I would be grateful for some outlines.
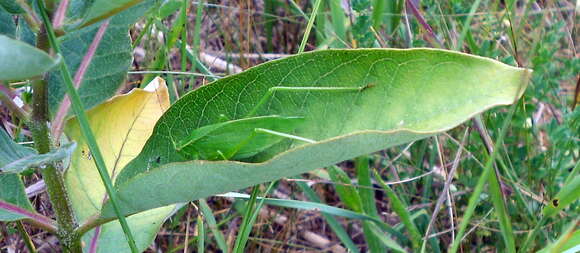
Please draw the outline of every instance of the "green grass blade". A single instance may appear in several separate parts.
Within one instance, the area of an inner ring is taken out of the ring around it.
[[[386,4],[391,4],[396,3],[396,1],[392,1],[375,0],[373,3],[372,13],[373,27],[376,30],[380,30],[383,20],[383,15],[385,11],[386,7]]]
[[[401,220],[409,234],[414,250],[417,251],[419,250],[422,240],[421,235],[415,223],[411,218],[411,214],[407,210],[408,207],[401,201],[393,190],[384,182],[382,178],[377,171],[374,171],[374,176],[377,181],[382,188],[385,189],[385,192],[389,198],[391,207]]]
[[[115,213],[120,223],[127,238],[127,241],[133,253],[137,253],[138,251],[133,236],[125,218],[121,213],[119,208],[117,196],[112,183],[102,155],[96,141],[90,126],[80,98],[73,84],[73,80],[67,66],[63,61],[60,65],[61,74],[64,80],[66,90],[71,100],[73,110],[78,118],[81,128],[81,130],[86,139],[95,163],[98,169],[99,174],[104,184]],[[59,54],[61,53],[59,45],[50,20],[45,9],[43,1],[37,0],[37,5],[48,33],[50,43],[55,52]]]
[[[351,238],[347,233],[339,222],[331,215],[327,212],[324,211],[329,210],[325,208],[321,210],[323,216],[335,234],[346,248],[351,252],[360,252],[358,248]],[[297,182],[297,184],[300,188],[305,194],[308,199],[314,202],[308,202],[302,203],[303,205],[287,206],[285,207],[296,208],[303,207],[307,207],[307,203],[311,203],[315,204],[322,205],[320,199],[312,189],[304,182]],[[281,203],[282,204],[289,203],[287,202]],[[265,202],[271,204],[273,203]]]
[[[322,0],[316,0],[315,4],[310,17],[309,18],[307,26],[303,36],[302,41],[298,50],[298,54],[299,54],[305,51],[304,50],[314,23],[314,21],[318,12],[318,10],[321,4]]]
[[[343,41],[347,41],[347,37],[346,32],[347,30],[345,14],[340,4],[341,1],[337,0],[330,0],[329,3],[331,14],[331,20],[335,35],[337,36],[339,40]]]
[[[198,237],[197,244],[197,252],[205,252],[205,238],[206,236],[204,223],[202,218],[201,215],[198,215],[197,220],[197,226],[196,224]]]
[[[249,232],[253,223],[252,216],[256,202],[259,192],[259,185],[255,185],[252,190],[251,196],[245,207],[245,212],[243,216],[242,224],[239,231],[234,245],[233,252],[240,253],[244,252],[244,249],[247,242],[249,236]]]
[[[355,164],[358,183],[361,186],[358,190],[362,204],[363,209],[366,214],[373,217],[379,218],[379,217],[375,202],[376,202],[374,192],[372,185],[370,174],[369,162],[369,157],[365,155],[355,158]],[[363,222],[363,232],[368,246],[371,252],[380,252],[384,251],[383,244],[379,239],[376,233],[373,232],[368,222]]]
[[[213,234],[219,249],[223,252],[226,253],[228,252],[228,247],[223,235],[219,229],[218,229],[216,221],[211,209],[210,208],[207,203],[205,199],[200,199],[199,202],[199,206],[202,213],[209,228]]]
[[[514,114],[518,104],[513,104],[510,108],[510,110],[506,118],[505,118],[499,133],[492,153],[487,160],[483,171],[480,177],[477,182],[472,194],[469,199],[467,208],[460,224],[458,232],[452,244],[449,252],[453,253],[457,252],[459,245],[471,218],[479,201],[479,198],[483,190],[485,184],[488,179],[492,173],[493,168],[493,164],[503,144],[503,139],[509,124]]]
[[[343,170],[336,166],[327,167],[327,171],[331,179],[334,184],[335,189],[344,205],[350,209],[356,212],[363,213],[363,206],[362,201],[359,194],[356,189],[352,184],[351,180],[348,176]]]
[[[252,226],[255,222],[258,216],[260,210],[264,203],[265,197],[261,197],[256,196],[259,194],[259,185],[257,185],[253,188],[249,203],[247,203],[246,207],[246,211],[243,218],[242,225],[238,233],[235,244],[233,252],[241,253],[244,252],[245,247],[247,243],[251,230]],[[275,182],[271,182],[264,194],[264,196],[268,194],[275,184]],[[259,198],[259,203],[258,201],[256,205],[256,200]]]
[[[402,248],[402,246],[392,239],[387,235],[386,235],[378,228],[376,224],[369,223],[369,228],[371,232],[378,239],[380,243],[390,249],[394,252],[399,252],[404,253],[408,252],[406,250]]]
[[[464,41],[466,36],[467,36],[468,31],[470,31],[470,27],[471,21],[481,2],[481,0],[476,0],[472,5],[468,16],[465,21],[463,25],[462,31],[460,35],[456,45],[455,50],[460,51],[463,45],[463,41]]]
[[[201,26],[203,14],[204,6],[204,0],[200,0],[196,8],[196,14],[193,39],[193,45],[191,48],[191,54],[193,55],[194,61],[192,61],[192,68],[191,72],[196,72],[197,63],[196,65],[195,63],[198,59],[198,54],[200,45],[201,37]],[[187,41],[182,40],[182,47],[184,47],[187,42]]]

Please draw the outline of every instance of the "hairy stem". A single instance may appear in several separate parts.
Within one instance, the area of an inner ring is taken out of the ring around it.
[[[50,165],[41,171],[46,185],[48,194],[53,207],[58,225],[57,235],[59,238],[64,250],[68,252],[82,252],[80,238],[75,236],[74,230],[77,225],[70,202],[68,198],[64,182],[64,176],[54,165]],[[51,145],[49,135],[48,120],[48,92],[46,80],[35,80],[32,85],[33,89],[33,110],[30,124],[30,128],[37,151],[41,154],[50,152]],[[37,38],[37,47],[42,50],[49,52],[49,45],[46,31],[43,26]]]

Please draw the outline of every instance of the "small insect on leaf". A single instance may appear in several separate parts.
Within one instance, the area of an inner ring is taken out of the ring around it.
[[[216,160],[239,160],[253,156],[282,141],[287,137],[266,132],[256,131],[256,129],[266,129],[282,133],[291,133],[305,120],[301,117],[290,117],[275,115],[269,115],[228,121],[202,127],[192,131],[188,137],[176,143],[175,148],[180,154],[189,159]]]

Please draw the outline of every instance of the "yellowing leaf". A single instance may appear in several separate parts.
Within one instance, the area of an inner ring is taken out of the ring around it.
[[[154,125],[169,106],[169,97],[166,85],[163,79],[157,78],[150,83],[145,89],[134,89],[130,93],[114,97],[108,101],[90,110],[87,114],[90,125],[105,160],[107,169],[113,181],[126,164],[139,154],[146,141],[152,133]],[[80,131],[80,127],[76,118],[72,118],[67,122],[65,131],[69,138],[77,142],[78,146],[71,158],[71,165],[65,176],[65,181],[78,222],[82,223],[89,217],[99,212],[106,197],[106,192],[99,175],[86,141]],[[161,212],[166,214],[148,215],[158,220],[154,222],[144,222],[129,224],[140,228],[134,233],[145,230],[142,226],[149,224],[157,224],[163,221],[173,208],[172,206],[148,211],[152,212]],[[101,233],[100,243],[105,245],[107,236]],[[146,247],[151,240],[144,242]],[[101,232],[107,231],[106,226]]]

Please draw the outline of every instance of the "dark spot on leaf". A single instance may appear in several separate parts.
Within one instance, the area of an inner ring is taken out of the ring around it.
[[[554,199],[553,198],[552,203],[554,207],[558,207],[559,203],[559,200],[558,199]]]

